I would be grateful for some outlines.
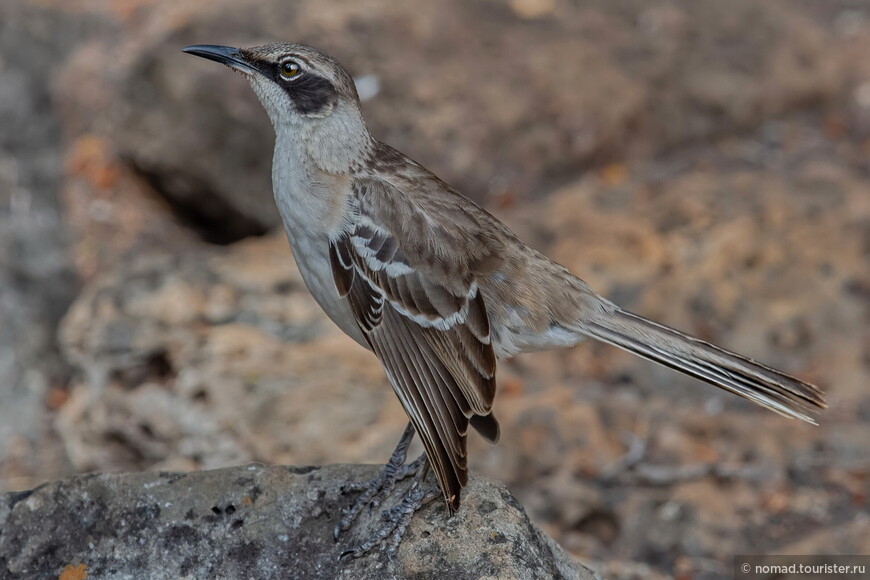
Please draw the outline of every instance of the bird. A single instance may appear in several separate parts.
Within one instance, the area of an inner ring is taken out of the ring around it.
[[[376,355],[410,422],[383,473],[371,482],[348,486],[363,493],[336,526],[335,537],[348,528],[366,504],[378,505],[403,477],[418,476],[395,516],[366,542],[344,553],[358,557],[390,537],[400,537],[413,513],[440,493],[450,515],[459,509],[462,489],[468,482],[467,434],[470,426],[489,442],[498,442],[501,427],[493,413],[497,362],[520,353],[572,346],[586,338],[594,338],[721,388],[784,416],[815,424],[815,411],[826,407],[823,391],[810,383],[623,309],[595,292],[587,283],[520,240],[502,222],[404,154],[374,138],[366,125],[353,78],[335,58],[308,45],[282,42],[247,48],[212,45],[190,45],[182,51],[226,65],[245,76],[265,109],[275,131],[272,178],[275,201],[300,274],[316,302],[343,332]],[[424,455],[405,465],[407,447],[416,432],[423,443]],[[431,468],[438,483],[437,490],[425,490],[425,478]],[[394,554],[399,540],[393,539],[387,554]]]

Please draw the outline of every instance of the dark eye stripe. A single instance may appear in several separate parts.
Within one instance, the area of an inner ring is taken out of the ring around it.
[[[293,102],[299,112],[303,114],[317,114],[332,106],[336,103],[338,94],[334,86],[329,80],[306,71],[306,74],[294,76],[291,82],[281,82],[280,84]]]

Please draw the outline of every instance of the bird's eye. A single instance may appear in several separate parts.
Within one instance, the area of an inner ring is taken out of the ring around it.
[[[301,74],[301,68],[297,62],[291,61],[286,61],[281,64],[279,68],[281,76],[285,79],[293,79]]]

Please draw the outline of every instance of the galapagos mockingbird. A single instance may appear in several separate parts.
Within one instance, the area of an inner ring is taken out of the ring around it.
[[[405,155],[372,137],[367,128],[352,77],[333,57],[302,44],[278,43],[246,49],[209,45],[188,46],[183,51],[230,66],[247,78],[269,116],[276,134],[272,173],[274,195],[299,270],[314,299],[344,332],[376,355],[411,422],[383,474],[368,485],[353,486],[363,493],[354,506],[344,511],[335,533],[347,529],[365,504],[381,502],[399,479],[417,473],[418,477],[397,511],[371,540],[349,552],[358,556],[390,536],[387,554],[392,554],[413,512],[438,493],[425,492],[423,478],[431,465],[450,513],[459,508],[461,491],[467,480],[466,438],[469,424],[491,443],[499,438],[499,425],[492,412],[497,360],[524,352],[570,346],[590,336],[730,391],[782,415],[813,423],[812,409],[826,407],[819,388],[746,358],[619,308],[561,266],[524,244],[501,222]],[[426,453],[419,460],[404,466],[406,449],[415,431],[420,436]]]

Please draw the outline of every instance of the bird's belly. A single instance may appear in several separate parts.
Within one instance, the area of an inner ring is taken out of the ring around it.
[[[328,242],[324,239],[313,240],[288,234],[291,249],[304,282],[317,303],[334,323],[345,333],[361,345],[368,349],[369,347],[354,317],[349,305],[345,299],[340,297],[335,286],[328,254]]]

